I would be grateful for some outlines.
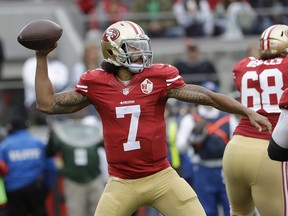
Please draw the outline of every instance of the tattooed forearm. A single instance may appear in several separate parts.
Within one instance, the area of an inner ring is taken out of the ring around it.
[[[56,94],[55,93],[54,99],[52,103],[52,107],[53,113],[71,113],[79,110],[85,107],[90,104],[90,102],[87,97],[75,92],[62,92],[64,93]]]
[[[172,89],[168,92],[167,97],[175,98],[186,102],[190,102],[203,105],[208,105],[218,109],[222,111],[236,114],[247,115],[249,114],[250,110],[244,107],[242,104],[226,95],[218,93],[213,92],[207,89],[200,86],[194,85],[187,85],[179,89]]]
[[[62,114],[75,112],[80,110],[90,104],[91,104],[90,100],[85,96],[78,93],[74,91],[67,91],[69,92],[64,92],[44,97],[40,100],[38,98],[37,103],[37,109],[42,112],[49,114]]]
[[[201,87],[193,85],[186,85],[185,87],[178,89],[171,89],[168,94],[167,96],[170,97],[172,97],[182,101],[195,103],[198,104],[207,105],[216,106],[216,105],[209,95],[207,90]]]

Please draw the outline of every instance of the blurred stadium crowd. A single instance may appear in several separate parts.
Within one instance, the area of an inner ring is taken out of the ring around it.
[[[77,0],[76,2],[81,10],[86,16],[87,29],[95,28],[103,30],[112,23],[117,20],[125,19],[137,22],[141,25],[150,37],[203,37],[225,35],[225,37],[234,36],[238,36],[250,34],[258,34],[273,23],[287,23],[287,16],[284,7],[288,6],[287,0],[279,1],[257,0],[253,1],[247,0],[162,0],[152,1],[138,0],[134,1],[128,0],[104,0],[100,1],[86,0]]]

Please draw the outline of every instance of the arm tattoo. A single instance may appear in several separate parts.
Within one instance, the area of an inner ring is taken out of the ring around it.
[[[54,113],[70,113],[78,111],[90,104],[92,104],[91,103],[87,97],[78,93],[73,91],[68,91],[70,92],[64,92],[56,94],[55,95],[52,104],[52,108]]]
[[[209,91],[199,86],[193,85],[187,85],[183,87],[178,89],[172,89],[168,92],[167,97],[170,98],[175,98],[182,101],[194,103],[198,104],[214,106],[216,105],[212,99],[209,95]]]

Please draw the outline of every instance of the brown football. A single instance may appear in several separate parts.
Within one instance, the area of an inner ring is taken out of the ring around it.
[[[25,47],[29,49],[36,50],[43,50],[52,47],[60,38],[62,36],[63,30],[59,25],[52,21],[48,20],[36,20],[29,23],[25,26],[23,28],[20,32],[17,38],[18,42]]]

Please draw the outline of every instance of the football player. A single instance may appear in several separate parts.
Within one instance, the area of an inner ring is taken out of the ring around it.
[[[285,90],[282,95],[279,104],[279,108],[282,110],[275,128],[273,131],[272,136],[269,143],[268,149],[268,153],[269,157],[273,160],[282,161],[288,161],[288,125],[287,127],[288,119],[288,89],[285,89]]]
[[[257,130],[271,130],[271,125],[267,118],[260,115],[227,96],[222,94],[218,94],[199,86],[186,85],[175,67],[167,64],[152,64],[153,54],[149,38],[138,24],[128,21],[120,21],[109,26],[103,34],[101,43],[104,60],[100,69],[89,70],[82,75],[74,90],[55,94],[47,73],[47,54],[54,49],[57,45],[48,50],[36,51],[37,62],[36,85],[37,106],[40,111],[50,114],[58,114],[75,112],[92,103],[102,118],[105,148],[109,169],[109,179],[95,212],[95,216],[128,216],[141,206],[152,206],[164,215],[169,216],[204,216],[205,213],[194,191],[171,167],[167,159],[166,140],[166,129],[164,116],[165,106],[168,98],[174,98],[188,102],[210,105],[227,112],[236,113],[246,116]]]
[[[287,215],[287,184],[286,180],[287,170],[286,163],[281,163],[270,159],[267,152],[267,148],[271,137],[271,133],[265,132],[260,133],[250,124],[248,119],[244,116],[240,121],[234,132],[234,136],[227,145],[224,153],[223,162],[223,167],[228,197],[231,207],[232,216],[252,216],[256,206],[261,216],[282,216]],[[268,118],[274,128],[277,122],[280,112],[278,105],[279,101],[284,89],[288,87],[288,69],[287,71],[288,59],[287,55],[288,47],[288,26],[284,25],[273,25],[265,30],[261,35],[260,40],[259,57],[248,57],[241,60],[235,65],[233,70],[234,76],[234,82],[241,95],[241,102],[245,106]]]

